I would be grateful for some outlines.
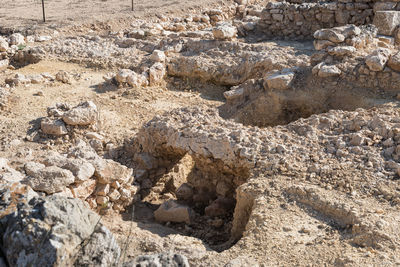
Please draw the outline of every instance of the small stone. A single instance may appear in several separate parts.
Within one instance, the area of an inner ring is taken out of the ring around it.
[[[66,112],[62,115],[62,118],[64,122],[70,125],[81,125],[83,126],[93,124],[97,121],[98,116],[97,109],[96,105],[91,101],[84,101],[86,102],[82,102],[77,106]]]
[[[392,55],[391,55],[388,61],[387,65],[392,69],[396,71],[400,72],[400,52],[397,53]]]
[[[177,189],[176,194],[177,198],[181,200],[190,200],[193,196],[194,191],[193,190],[191,186],[185,183],[184,183]]]
[[[119,183],[124,184],[129,183],[133,181],[133,175],[132,177],[133,170],[126,167],[126,166],[119,164],[119,163],[109,159],[105,160],[106,159],[99,159],[91,163],[95,164],[94,165],[96,170],[95,175],[100,183],[107,184],[113,183],[114,181],[118,181]]]
[[[23,35],[19,33],[15,33],[13,34],[9,37],[9,41],[10,45],[17,45],[15,46],[25,45],[26,43],[25,44],[25,39]]]
[[[156,62],[165,62],[166,58],[165,53],[162,51],[158,50],[154,50],[151,56],[150,55],[150,59]]]
[[[150,86],[160,85],[163,80],[166,73],[166,70],[164,65],[158,62],[159,63],[156,63],[150,68],[149,73],[149,78]]]
[[[108,195],[111,201],[117,201],[120,197],[121,195],[117,189],[112,189],[109,193]]]
[[[87,134],[86,132],[86,137],[90,139],[92,139],[103,140],[104,138],[103,136],[95,132],[88,132]]]
[[[145,86],[147,86],[149,83],[148,79],[148,75],[147,73],[139,74],[133,72],[127,77],[126,81],[128,84],[134,88],[139,88]]]
[[[75,179],[74,175],[68,170],[62,169],[55,166],[45,167],[45,165],[32,162],[30,162],[25,165],[25,169],[26,173],[31,176],[26,179],[25,183],[29,185],[36,191],[42,191],[51,194],[62,191],[70,184],[74,183]]]
[[[106,196],[97,196],[96,199],[96,203],[101,206],[105,206],[104,205],[108,204],[109,200],[110,199]]]
[[[56,74],[55,79],[58,81],[63,82],[61,83],[71,84],[71,75],[65,71],[60,71]]]
[[[88,180],[82,182],[82,183],[74,185],[71,185],[70,188],[72,193],[75,198],[87,199],[94,191],[96,187],[96,182],[94,179],[90,179]]]
[[[375,14],[374,18],[373,23],[378,29],[379,34],[391,36],[394,32],[395,28],[399,25],[400,25],[400,11],[376,11]]]
[[[314,48],[319,51],[322,50],[323,50],[330,46],[334,46],[335,44],[333,42],[326,40],[314,40],[313,45],[314,43]]]
[[[318,76],[324,78],[337,76],[341,74],[341,70],[334,65],[325,65],[325,64],[321,66],[318,72]]]
[[[192,211],[188,206],[180,204],[173,200],[169,200],[165,202],[154,212],[155,219],[158,221],[163,222],[181,222],[190,223],[190,222]]]
[[[242,96],[243,96],[244,90],[245,89],[241,88],[235,87],[228,91],[226,91],[223,93],[224,97],[228,100],[231,100],[239,98]]]
[[[37,36],[35,39],[36,42],[44,42],[52,40],[52,37],[47,35],[48,36]]]
[[[215,39],[220,40],[230,40],[236,37],[237,29],[233,26],[225,23],[218,26],[213,29],[213,35]]]
[[[120,188],[121,184],[117,181],[114,181],[111,185],[112,187],[117,189]]]
[[[383,48],[379,49],[377,49],[372,52],[368,57],[367,55],[365,62],[368,67],[371,71],[382,71],[385,67],[386,64],[388,60],[389,54],[390,54],[388,50]]]
[[[7,59],[3,59],[5,60],[0,60],[0,71],[6,70],[7,69],[9,65],[9,60]]]
[[[326,40],[330,41],[334,43],[340,43],[344,41],[345,40],[345,36],[344,35],[339,33],[332,29],[323,29],[316,31],[314,34],[314,38],[321,40]]]
[[[264,88],[267,89],[271,89],[284,90],[288,89],[295,75],[293,72],[287,72],[283,73],[270,74],[265,78],[264,79]]]
[[[352,46],[339,46],[337,47],[333,47],[327,50],[330,55],[337,56],[346,56],[351,55],[356,52],[356,48]]]
[[[104,196],[108,195],[110,189],[110,185],[108,184],[101,184],[97,187],[96,192],[96,194],[100,196]]]
[[[122,84],[127,82],[128,75],[129,76],[133,74],[135,73],[132,70],[128,69],[122,69],[116,74],[115,79],[119,84]]]
[[[364,143],[364,139],[361,135],[357,134],[354,134],[351,139],[350,142],[351,145],[355,146],[359,146],[363,144]]]
[[[42,132],[46,134],[59,136],[68,134],[68,131],[65,124],[62,120],[58,119],[55,119],[45,118],[41,120],[41,128]]]
[[[9,45],[8,42],[4,38],[0,36],[0,52],[5,52],[9,49]]]

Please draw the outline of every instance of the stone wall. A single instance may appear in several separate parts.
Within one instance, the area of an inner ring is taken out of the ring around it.
[[[269,37],[281,37],[301,39],[311,39],[313,33],[317,30],[324,28],[330,28],[338,26],[342,26],[347,24],[364,25],[372,23],[374,16],[376,10],[400,10],[400,2],[378,2],[367,0],[343,0],[332,2],[312,2],[295,4],[296,0],[289,0],[289,2],[269,2],[261,13],[261,18],[258,24],[258,30],[262,32]]]
[[[312,71],[314,75],[324,79],[332,78],[342,80],[357,87],[371,88],[372,87],[381,90],[394,96],[400,92],[400,53],[395,44],[394,38],[390,37],[376,36],[376,29],[373,27],[363,26],[359,28],[353,25],[349,25],[330,29],[322,29],[314,33],[315,40],[314,45],[317,51],[311,58],[311,64],[314,66]]]

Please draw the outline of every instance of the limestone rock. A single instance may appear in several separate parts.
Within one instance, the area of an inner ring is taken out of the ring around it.
[[[180,204],[173,200],[169,200],[161,204],[161,205],[154,213],[155,218],[157,221],[164,222],[183,222],[190,223],[192,211],[189,207],[184,205]]]
[[[31,83],[34,84],[39,84],[43,82],[44,81],[44,77],[41,75],[34,75],[29,77]]]
[[[220,40],[230,40],[236,37],[237,30],[236,27],[226,23],[223,23],[213,29],[213,35],[215,39]]]
[[[45,167],[45,165],[33,162],[30,162],[25,165],[25,170],[28,176],[24,182],[30,186],[35,190],[45,192],[51,194],[62,191],[70,184],[74,183],[75,179],[72,173],[68,170],[63,169],[55,166]]]
[[[150,55],[150,59],[156,62],[165,62],[166,58],[165,53],[162,51],[158,50],[154,50],[151,56]]]
[[[340,43],[344,41],[345,40],[345,36],[343,34],[339,33],[332,29],[323,29],[316,31],[314,34],[314,38],[321,40],[326,40],[330,41],[334,43]]]
[[[164,65],[160,63],[156,63],[150,68],[149,73],[149,78],[150,86],[153,86],[158,85],[162,82],[164,77],[166,73],[166,70]]]
[[[133,170],[124,166],[119,163],[109,159],[105,160],[106,159],[99,159],[93,162],[95,169],[95,175],[100,183],[107,184],[114,183],[112,182],[117,181],[122,184],[129,183],[133,181]]]
[[[396,2],[375,2],[374,6],[373,8],[375,12],[378,11],[382,11],[395,10],[396,4]]]
[[[280,90],[284,90],[288,89],[295,75],[293,72],[289,71],[285,72],[284,72],[267,75],[267,76],[264,80],[264,88],[275,89]]]
[[[337,27],[332,28],[337,32],[345,36],[345,38],[347,38],[360,35],[362,31],[361,30],[360,28],[353,24],[348,24],[348,25]]]
[[[2,87],[0,87],[0,108],[5,107],[7,105],[10,93],[9,90],[6,89]]]
[[[120,84],[126,83],[129,76],[133,75],[135,73],[131,70],[129,69],[122,69],[120,70],[119,70],[115,77],[115,80]]]
[[[314,43],[314,48],[319,51],[319,50],[323,50],[330,46],[334,46],[336,44],[328,40],[314,40],[313,45]]]
[[[81,140],[79,140],[75,146],[71,147],[68,154],[69,157],[79,158],[83,159],[88,160],[91,164],[96,165],[94,162],[97,160],[101,159],[94,149],[85,142]]]
[[[50,154],[44,159],[43,163],[47,166],[56,166],[70,171],[74,174],[75,178],[75,183],[80,183],[87,180],[93,176],[95,171],[94,167],[91,163],[86,160],[82,159],[68,158],[56,152],[50,152]]]
[[[25,175],[24,175],[20,172],[9,166],[9,161],[5,158],[0,158],[0,179],[9,183],[20,182],[24,179]]]
[[[330,55],[337,56],[347,56],[352,54],[356,52],[356,48],[352,46],[336,46],[338,47],[333,47],[327,50]]]
[[[17,73],[12,77],[7,78],[6,81],[7,84],[13,85],[17,86],[22,84],[26,84],[30,83],[30,79],[28,79],[25,75]]]
[[[397,53],[392,55],[391,55],[388,61],[387,65],[392,69],[396,71],[400,72],[400,52]]]
[[[133,72],[126,78],[126,82],[131,86],[134,88],[138,88],[143,86],[147,86],[149,82],[148,81],[147,73],[142,74],[138,74],[134,72]]]
[[[35,41],[38,42],[44,42],[52,40],[52,37],[48,35],[43,35],[39,36],[36,36]]]
[[[18,46],[21,45],[25,45],[25,39],[23,35],[19,33],[15,33],[13,34],[9,37],[9,41],[10,45],[14,45]]]
[[[326,64],[322,65],[318,72],[318,76],[324,78],[337,76],[341,74],[341,72],[339,68],[338,68],[334,65],[324,65]]]
[[[6,216],[10,215],[17,211],[18,205],[22,205],[23,203],[27,203],[33,198],[39,196],[36,192],[32,190],[32,188],[27,185],[22,184],[18,182],[9,182],[5,183],[0,183],[0,235],[3,234],[1,226],[2,226],[2,219]]]
[[[7,68],[9,65],[9,60],[7,59],[2,59],[4,60],[0,60],[0,71],[7,69]]]
[[[227,100],[231,100],[239,98],[244,94],[244,89],[240,87],[232,87],[231,90],[227,91],[226,90],[223,94],[224,96]]]
[[[371,71],[382,71],[384,68],[388,60],[389,54],[388,50],[381,48],[383,49],[378,49],[374,50],[369,56],[368,55],[365,61],[366,64]]]
[[[59,196],[50,196],[46,197],[31,197],[30,201],[21,202],[12,214],[0,218],[2,241],[8,244],[3,251],[10,266],[30,266],[33,262],[35,266],[64,266],[83,265],[110,266],[117,261],[120,255],[120,248],[111,233],[99,221],[99,215],[90,210],[80,199],[69,199]]]
[[[50,117],[62,117],[62,116],[65,112],[70,110],[73,107],[67,103],[56,103],[55,106],[51,106],[47,108],[47,115]]]
[[[62,120],[58,119],[55,119],[45,118],[41,120],[41,128],[42,132],[46,134],[59,136],[62,135],[68,134],[68,131],[65,124]]]
[[[9,45],[5,38],[1,37],[0,38],[0,52],[5,52],[9,49]]]
[[[56,74],[55,79],[58,81],[63,82],[61,83],[71,84],[71,75],[65,71],[60,71]]]
[[[188,267],[190,266],[188,261],[186,257],[182,255],[178,254],[168,253],[159,253],[161,254],[148,255],[140,256],[136,257],[133,261],[127,262],[123,264],[123,267],[128,267],[147,266],[180,267]]]
[[[83,126],[93,124],[97,121],[98,114],[96,105],[91,101],[84,101],[86,102],[81,102],[80,104],[68,111],[63,114],[62,118],[64,122],[70,125],[81,125]]]
[[[384,35],[392,35],[394,32],[395,28],[399,25],[400,25],[400,11],[376,11],[375,14],[374,18],[373,23],[378,29],[378,33]]]
[[[88,198],[94,191],[96,187],[96,181],[93,179],[89,179],[78,184],[69,186],[72,193],[75,198],[79,198],[84,200]]]
[[[394,35],[395,40],[395,44],[400,45],[400,27],[397,27],[397,31],[396,29]]]

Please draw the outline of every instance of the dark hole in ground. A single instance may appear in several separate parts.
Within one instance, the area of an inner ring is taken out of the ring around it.
[[[240,237],[241,233],[232,234],[232,229],[235,213],[236,200],[235,189],[247,180],[247,170],[239,169],[229,169],[219,160],[192,157],[188,154],[163,157],[157,161],[165,164],[155,164],[154,168],[145,172],[140,179],[143,188],[141,192],[142,202],[136,204],[135,221],[142,223],[159,223],[172,229],[183,235],[195,237],[203,241],[212,249],[219,252],[229,248],[237,242]],[[240,220],[248,220],[248,218],[240,218]],[[148,155],[141,155],[147,158]]]

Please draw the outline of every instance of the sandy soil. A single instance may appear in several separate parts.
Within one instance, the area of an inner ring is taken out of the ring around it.
[[[149,1],[133,0],[133,12],[131,9],[131,0],[61,0],[52,1],[45,0],[45,8],[47,25],[55,24],[68,25],[78,23],[88,23],[96,21],[104,21],[116,19],[120,21],[126,19],[149,17],[153,17],[161,14],[175,16],[181,15],[188,11],[199,11],[205,7],[210,8],[214,6],[223,5],[225,1],[199,0],[178,1],[176,0],[159,0]],[[40,0],[3,0],[0,12],[0,28],[27,26],[43,26],[42,15],[42,6]]]

